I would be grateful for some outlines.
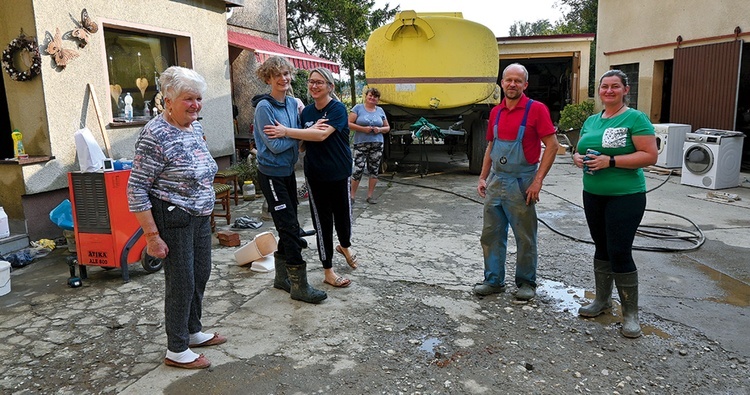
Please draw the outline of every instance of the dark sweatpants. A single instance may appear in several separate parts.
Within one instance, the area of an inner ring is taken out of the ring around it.
[[[637,270],[632,255],[632,247],[637,229],[643,217],[646,205],[646,194],[642,193],[620,196],[606,196],[593,194],[583,191],[584,210],[590,233],[595,245],[595,259],[611,262],[613,273],[629,273]]]
[[[151,198],[153,216],[161,237],[167,245],[169,250],[163,264],[165,275],[165,326],[169,350],[177,353],[185,351],[189,345],[189,334],[201,332],[202,301],[211,270],[211,229],[209,216],[194,216],[168,202]]]
[[[347,248],[351,246],[351,236],[352,222],[351,218],[352,210],[350,196],[350,178],[331,182],[307,179],[312,216],[317,239],[319,257],[325,269],[332,269],[333,239],[333,230],[335,225],[338,241],[342,247]]]
[[[301,254],[304,243],[300,236],[300,231],[298,219],[298,206],[296,180],[295,174],[285,177],[268,176],[259,172],[259,183],[279,236],[278,253],[286,259],[287,265],[300,265],[305,263]]]

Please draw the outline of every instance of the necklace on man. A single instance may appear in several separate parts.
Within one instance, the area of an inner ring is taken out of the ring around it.
[[[617,111],[612,114],[605,117],[606,118],[610,118],[614,116],[620,112],[625,106],[625,104],[623,104]]]

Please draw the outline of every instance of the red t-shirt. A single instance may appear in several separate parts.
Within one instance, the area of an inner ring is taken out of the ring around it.
[[[551,120],[548,108],[542,102],[534,101],[528,115],[525,132],[522,142],[525,156],[529,164],[535,164],[539,162],[541,154],[541,138],[555,133],[555,128]],[[494,137],[494,126],[499,112],[502,111],[502,115],[498,126],[498,138],[505,140],[515,140],[529,99],[524,93],[517,104],[511,111],[507,108],[505,99],[491,110],[489,118],[489,123],[486,137],[489,142],[493,141]]]

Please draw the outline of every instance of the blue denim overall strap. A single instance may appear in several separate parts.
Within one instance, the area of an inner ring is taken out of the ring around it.
[[[493,146],[490,155],[492,162],[492,172],[497,174],[502,173],[518,178],[523,174],[527,174],[536,170],[536,165],[529,164],[524,154],[522,142],[524,135],[529,111],[534,100],[528,100],[520,126],[515,140],[500,140],[498,137],[498,128],[499,122],[502,112],[499,110],[493,130]]]

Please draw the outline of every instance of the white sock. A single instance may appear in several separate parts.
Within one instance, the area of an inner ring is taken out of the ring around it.
[[[188,348],[187,350],[178,353],[167,350],[166,357],[167,358],[175,362],[182,363],[189,363],[194,361],[200,357],[200,355],[195,353]]]
[[[209,340],[213,338],[215,334],[209,334],[202,332],[196,332],[198,333],[190,334],[189,337],[189,344],[195,345],[196,344],[200,344]]]

